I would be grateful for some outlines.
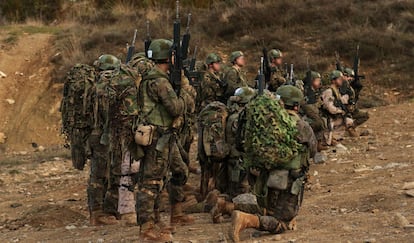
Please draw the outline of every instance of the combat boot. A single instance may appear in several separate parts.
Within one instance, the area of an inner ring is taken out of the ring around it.
[[[155,219],[155,223],[158,228],[159,228],[162,233],[171,233],[169,234],[175,233],[175,227],[168,224],[166,224],[160,220],[160,211],[159,209],[155,209],[154,211]]]
[[[244,213],[240,211],[237,210],[233,212],[232,217],[232,230],[231,234],[233,238],[234,242],[240,242],[240,240],[239,235],[242,230],[249,228],[254,228],[259,229],[260,225],[259,217],[255,215],[251,214]]]
[[[320,152],[324,150],[330,149],[329,148],[329,147],[325,145],[321,142],[318,142],[317,147],[317,151]]]
[[[90,223],[92,226],[107,225],[111,225],[118,224],[118,221],[115,216],[105,213],[101,210],[95,210],[90,212]]]
[[[135,212],[133,213],[122,214],[120,217],[121,223],[126,226],[136,226],[137,224],[137,217]]]
[[[143,224],[140,229],[140,236],[141,240],[146,241],[153,241],[168,242],[172,241],[172,237],[171,233],[164,233],[159,230],[155,225],[153,221],[150,221]]]
[[[213,223],[221,223],[223,220],[223,215],[232,215],[232,213],[234,210],[234,204],[230,202],[225,201],[225,199],[223,198],[218,198],[217,201],[216,205],[213,208],[210,213],[212,217]]]
[[[351,127],[347,129],[347,131],[350,137],[358,137],[361,135],[354,129],[356,128]]]
[[[192,223],[194,222],[194,218],[192,216],[186,215],[183,212],[182,207],[182,203],[177,203],[171,206],[171,220],[170,220],[172,224],[179,224],[183,225]]]

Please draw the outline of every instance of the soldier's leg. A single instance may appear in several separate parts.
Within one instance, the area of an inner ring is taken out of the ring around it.
[[[183,187],[186,183],[188,178],[188,173],[189,173],[187,165],[184,162],[182,158],[177,145],[173,144],[171,147],[172,151],[170,151],[170,169],[172,176],[169,182],[168,190],[169,194],[169,198],[171,206],[171,223],[190,223],[195,220],[191,217],[187,216],[183,213],[183,209],[182,207],[185,200],[185,196]]]
[[[118,210],[119,196],[119,189],[121,177],[121,173],[122,155],[120,148],[115,148],[110,154],[110,158],[111,162],[110,167],[110,173],[108,189],[105,196],[104,203],[104,212],[110,213],[114,215],[120,220],[120,214]]]
[[[359,126],[364,123],[369,119],[369,113],[367,112],[362,111],[357,108],[352,114],[352,116],[354,120],[354,125],[355,127]]]

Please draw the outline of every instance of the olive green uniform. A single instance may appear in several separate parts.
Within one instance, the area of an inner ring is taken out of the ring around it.
[[[203,79],[201,83],[201,93],[199,94],[201,97],[201,106],[200,111],[210,103],[214,101],[226,102],[225,101],[225,97],[224,95],[226,91],[226,87],[225,82],[221,81],[219,73],[215,73],[210,71],[207,71],[204,75]]]
[[[306,87],[305,89],[306,103],[301,107],[304,114],[309,122],[309,123],[313,130],[319,142],[323,137],[323,131],[327,128],[326,124],[323,119],[320,110],[322,106],[321,91],[320,89],[316,90],[315,90],[311,87]]]
[[[170,166],[174,178],[182,178],[182,180],[175,179],[171,180],[171,185],[184,185],[187,175],[175,174],[178,170],[181,174],[181,170],[175,165],[183,163],[175,141],[176,137],[173,130],[173,121],[184,114],[184,101],[176,95],[168,79],[168,75],[157,67],[155,67],[144,77],[139,89],[139,96],[140,122],[147,125],[151,125],[155,126],[155,133],[151,144],[145,148],[145,154],[141,161],[139,176],[139,189],[136,196],[136,204],[137,220],[140,225],[149,222],[155,222],[156,220],[154,213],[158,201]],[[175,194],[171,190],[169,194]]]

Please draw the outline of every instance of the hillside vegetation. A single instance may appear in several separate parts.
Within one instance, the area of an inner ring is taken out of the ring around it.
[[[338,51],[344,64],[351,65],[356,46],[360,44],[361,71],[367,74],[368,89],[373,100],[380,100],[383,93],[382,88],[391,88],[402,93],[404,98],[412,97],[411,91],[414,87],[410,80],[414,73],[414,30],[414,1],[406,0],[363,1],[295,0],[261,1],[243,0],[215,1],[211,0],[195,1],[181,1],[181,22],[186,23],[186,14],[191,12],[193,17],[191,25],[192,45],[200,46],[199,59],[203,59],[208,52],[217,51],[225,57],[233,50],[242,50],[247,53],[249,60],[248,70],[253,76],[256,71],[262,46],[278,48],[286,52],[286,61],[295,64],[297,74],[306,71],[308,59],[311,68],[323,72],[328,72],[333,69],[335,60],[334,53]],[[138,1],[105,0],[85,1],[58,1],[58,9],[51,9],[54,19],[45,13],[46,9],[41,7],[46,0],[31,1],[38,4],[32,10],[38,9],[36,14],[21,10],[14,13],[27,13],[25,18],[20,14],[18,18],[12,14],[4,14],[10,18],[2,22],[19,21],[36,18],[46,24],[58,26],[62,31],[56,32],[55,51],[62,53],[63,58],[56,62],[55,80],[59,83],[70,66],[77,62],[92,63],[100,54],[111,53],[125,60],[125,44],[131,41],[133,30],[138,29],[139,37],[136,45],[138,50],[142,50],[146,34],[145,21],[150,20],[152,38],[172,38],[172,24],[175,17],[174,1],[156,1],[152,0]],[[25,2],[25,0],[11,1],[6,0],[1,6],[4,10],[7,2]],[[366,106],[377,105],[365,100]]]

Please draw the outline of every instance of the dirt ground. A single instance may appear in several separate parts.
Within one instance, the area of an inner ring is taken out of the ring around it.
[[[246,231],[241,238],[249,242],[412,242],[414,235],[414,228],[403,228],[400,215],[410,222],[414,224],[414,199],[406,195],[402,189],[404,183],[414,181],[412,174],[414,162],[414,146],[413,103],[382,107],[370,110],[371,118],[361,130],[368,129],[372,134],[355,139],[347,138],[342,142],[349,150],[328,151],[329,160],[323,164],[312,165],[310,170],[311,182],[305,194],[305,199],[298,218],[298,229],[278,236],[259,233],[253,230]],[[72,169],[66,153],[49,151],[44,154],[15,155],[0,162],[0,191],[2,199],[0,203],[0,241],[17,242],[35,242],[39,241],[54,242],[60,241],[69,242],[141,242],[138,236],[139,227],[106,226],[102,227],[92,227],[88,225],[86,201],[86,183],[88,175],[88,168],[81,172]],[[231,223],[212,224],[208,214],[195,214],[196,222],[192,225],[179,228],[174,236],[174,242],[231,242],[228,235]],[[191,183],[196,186],[197,182],[194,174]],[[168,220],[166,213],[163,220]]]
[[[0,242],[142,242],[138,237],[139,228],[117,226],[91,227],[88,223],[86,192],[88,168],[81,172],[72,169],[68,151],[61,149],[63,142],[59,134],[59,89],[62,85],[52,83],[50,76],[52,67],[49,61],[54,52],[50,47],[52,36],[45,34],[32,34],[20,39],[14,47],[0,46],[0,70],[9,76],[5,78],[0,78],[0,130],[8,137],[5,144],[0,144]],[[241,237],[246,242],[414,242],[414,228],[402,227],[408,223],[414,224],[414,198],[407,196],[402,188],[405,182],[414,181],[413,173],[414,161],[414,102],[370,109],[371,118],[360,130],[369,130],[369,135],[355,139],[347,138],[342,142],[348,150],[332,150],[327,153],[329,159],[326,163],[312,165],[310,171],[311,178],[298,219],[298,230],[279,235],[260,234],[254,230],[247,230]],[[174,242],[231,242],[228,234],[230,227],[229,218],[224,224],[212,224],[208,214],[195,214],[196,222],[192,225],[179,228],[174,235]],[[32,141],[43,146],[47,149],[42,152],[33,152]],[[194,186],[198,186],[198,177],[193,174],[190,183]],[[163,213],[163,219],[168,221],[168,213]]]

